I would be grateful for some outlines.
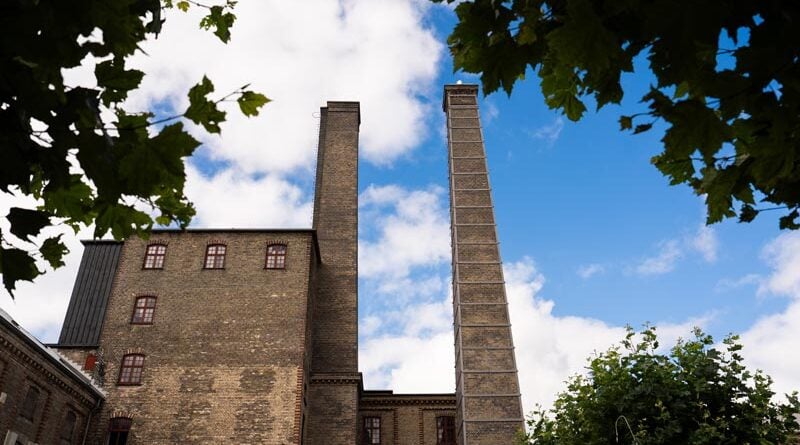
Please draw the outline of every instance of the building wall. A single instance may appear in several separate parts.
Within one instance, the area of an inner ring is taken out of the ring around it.
[[[153,234],[150,240],[132,239],[125,242],[102,330],[100,345],[105,363],[105,387],[109,394],[102,413],[105,424],[97,429],[95,439],[99,444],[106,434],[107,419],[118,415],[133,418],[129,444],[190,443],[240,443],[283,444],[296,443],[302,385],[297,382],[304,372],[308,291],[310,263],[314,262],[313,234],[309,231],[264,232],[246,231],[160,231]],[[138,386],[117,385],[121,359],[127,353],[145,354],[142,384]],[[157,296],[153,325],[130,324],[135,297],[143,295]],[[167,247],[163,270],[142,270],[146,246],[152,242],[165,242]],[[267,243],[284,242],[288,247],[285,270],[264,269]],[[203,269],[206,245],[223,242],[227,247],[225,269]]]
[[[381,417],[381,445],[437,445],[437,416],[456,416],[455,395],[451,394],[429,395],[403,394],[393,394],[389,391],[382,395],[375,395],[383,391],[367,391],[362,395],[359,413],[359,425],[363,425],[363,418],[368,417]],[[363,433],[359,443],[365,443]]]
[[[329,102],[321,111],[320,131],[313,226],[318,236],[322,262],[315,277],[312,360],[308,395],[309,415],[305,430],[305,437],[309,443],[318,444],[330,443],[351,444],[357,441],[357,412],[361,377],[358,371],[358,269],[357,265],[358,213],[358,151],[360,111],[358,102]]]
[[[449,160],[452,257],[457,418],[456,428],[459,445],[490,445],[513,442],[518,432],[524,425],[512,335],[493,209],[488,171],[480,121],[476,85],[449,85],[445,87],[443,108],[446,114]]]
[[[15,329],[10,329],[4,324],[0,324],[0,401],[0,440],[6,440],[10,432],[17,435],[18,443],[56,444],[60,443],[61,428],[69,411],[75,412],[76,418],[71,443],[81,443],[86,424],[93,419],[93,410],[102,397],[74,378],[60,366],[51,363],[42,351],[23,340]],[[20,414],[28,390],[32,385],[40,391],[32,421],[23,418]]]

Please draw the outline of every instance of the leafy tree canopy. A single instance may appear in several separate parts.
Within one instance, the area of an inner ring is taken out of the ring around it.
[[[0,191],[34,197],[39,204],[37,208],[12,208],[6,216],[8,230],[0,233],[0,270],[5,288],[12,293],[18,280],[32,280],[42,273],[35,260],[44,259],[54,268],[63,265],[62,259],[67,250],[59,235],[39,241],[41,231],[50,225],[67,224],[77,231],[81,226],[93,224],[96,238],[111,233],[117,240],[135,234],[145,237],[154,224],[186,226],[195,212],[184,194],[184,158],[191,155],[200,142],[186,132],[180,118],[187,119],[216,134],[227,115],[217,107],[221,101],[236,100],[245,116],[254,116],[269,99],[244,87],[224,97],[215,96],[213,83],[205,77],[188,92],[190,105],[182,114],[156,120],[152,113],[127,111],[122,106],[129,93],[139,87],[145,73],[126,67],[126,59],[137,51],[144,40],[158,34],[163,22],[162,11],[175,7],[186,12],[191,6],[208,11],[199,24],[227,43],[235,17],[232,10],[236,2],[208,6],[194,1],[150,0],[6,0],[0,4]],[[61,71],[95,60],[96,88],[66,85]]]
[[[458,23],[448,39],[455,69],[480,74],[485,95],[501,88],[509,94],[530,66],[539,76],[546,105],[563,112],[570,120],[577,121],[586,113],[586,100],[592,97],[598,110],[608,103],[620,103],[624,92],[619,81],[623,72],[634,72],[634,58],[645,57],[656,82],[642,98],[642,112],[619,119],[621,129],[635,134],[649,131],[658,120],[666,125],[662,152],[651,161],[674,184],[689,184],[698,195],[705,195],[708,224],[737,216],[740,222],[749,222],[764,210],[781,210],[780,228],[799,229],[800,223],[800,2],[778,0],[678,0],[474,0],[461,2],[456,8]]]
[[[680,340],[669,354],[657,353],[658,344],[655,328],[647,327],[637,336],[631,328],[619,347],[615,347],[589,361],[588,376],[575,376],[568,383],[567,390],[559,395],[552,410],[536,410],[528,421],[529,433],[518,441],[518,445],[544,445],[657,444],[731,444],[785,444],[799,433],[797,418],[800,408],[797,393],[787,396],[788,403],[772,402],[771,378],[758,371],[753,373],[745,369],[739,352],[743,348],[735,335],[723,340],[724,350],[715,349],[712,337],[696,329],[694,339],[686,341]]]

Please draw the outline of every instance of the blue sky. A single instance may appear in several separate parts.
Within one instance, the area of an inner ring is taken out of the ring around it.
[[[171,14],[161,36],[131,62],[148,72],[140,91],[127,102],[131,108],[168,110],[185,108],[185,90],[207,73],[222,94],[248,82],[273,99],[258,119],[247,119],[232,112],[220,138],[191,129],[205,144],[188,163],[187,193],[199,209],[195,227],[309,227],[318,111],[326,100],[359,100],[362,104],[360,183],[360,360],[367,388],[439,392],[453,391],[446,150],[441,94],[444,83],[478,83],[476,76],[453,72],[445,40],[456,20],[450,8],[416,0],[316,0],[301,14],[285,1],[241,1],[231,43],[226,47],[198,29],[196,15]],[[706,228],[703,201],[686,186],[671,187],[648,160],[660,151],[661,128],[635,137],[618,131],[618,116],[642,110],[638,100],[653,80],[646,73],[625,76],[626,97],[621,106],[609,106],[574,123],[544,105],[536,76],[530,73],[510,98],[500,92],[481,99],[480,106],[525,406],[549,402],[568,376],[582,370],[585,359],[593,350],[604,350],[621,338],[624,324],[658,323],[669,344],[698,324],[719,339],[730,332],[743,333],[749,364],[772,373],[781,392],[800,387],[800,354],[795,346],[800,327],[800,235],[777,230],[777,215],[764,214],[748,225],[728,221]],[[47,342],[56,339],[80,255],[79,237],[89,237],[89,230],[68,238],[72,251],[64,268],[22,288],[16,303],[4,297],[0,305]],[[68,84],[92,84],[91,68],[67,72]],[[3,196],[5,207],[16,201]]]

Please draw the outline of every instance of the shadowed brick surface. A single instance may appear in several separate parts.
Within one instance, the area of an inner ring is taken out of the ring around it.
[[[313,227],[318,234],[322,263],[317,273],[313,309],[313,342],[308,403],[309,408],[305,435],[308,444],[354,444],[357,440],[357,416],[360,379],[358,372],[357,324],[358,308],[357,270],[358,206],[358,142],[360,119],[359,103],[355,102],[328,102],[327,106],[321,109],[320,131]]]

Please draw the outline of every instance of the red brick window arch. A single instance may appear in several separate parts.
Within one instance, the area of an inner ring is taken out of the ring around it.
[[[148,244],[146,248],[143,264],[143,269],[163,269],[163,268],[167,245],[159,243]]]
[[[287,248],[286,244],[276,243],[267,246],[267,253],[265,267],[267,269],[285,269],[286,257],[287,252]]]
[[[153,322],[155,309],[157,300],[155,296],[140,296],[135,299],[133,312],[131,320],[131,324],[152,324]]]
[[[121,364],[118,382],[119,385],[140,385],[142,381],[142,375],[145,356],[142,354],[128,354],[123,356]]]
[[[109,429],[109,438],[108,445],[126,445],[131,427],[133,421],[129,418],[121,417],[116,417],[111,419],[110,418]]]
[[[207,245],[204,263],[204,269],[224,269],[227,248],[226,244],[216,243]]]

